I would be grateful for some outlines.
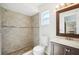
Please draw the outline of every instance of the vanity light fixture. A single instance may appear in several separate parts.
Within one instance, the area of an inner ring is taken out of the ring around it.
[[[76,4],[74,3],[61,3],[56,6],[56,10],[58,10],[64,8],[73,4]]]

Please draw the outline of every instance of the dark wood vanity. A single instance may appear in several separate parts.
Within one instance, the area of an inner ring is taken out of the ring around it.
[[[79,49],[72,47],[64,45],[58,43],[52,42],[52,55],[79,55]]]
[[[65,40],[67,40],[68,37],[70,39],[70,38],[77,38],[78,39],[79,38],[79,3],[78,4],[73,4],[73,5],[67,7],[56,11],[56,36],[61,37],[61,36],[67,38]],[[66,44],[67,42],[66,43],[63,43],[63,42],[65,42],[65,41],[60,41],[58,44],[59,38],[58,41],[55,42],[55,41],[52,41],[52,53],[53,55],[79,55],[79,42],[77,42],[77,44],[76,44],[76,42],[75,42],[75,45],[74,42],[71,43],[71,41],[68,42],[70,44],[67,44],[67,45]],[[74,44],[74,47],[72,46]],[[77,48],[76,48],[77,45]],[[61,39],[60,39],[61,40]],[[64,39],[63,39],[64,40]],[[62,43],[61,42],[62,42]],[[63,44],[62,43],[63,43]]]

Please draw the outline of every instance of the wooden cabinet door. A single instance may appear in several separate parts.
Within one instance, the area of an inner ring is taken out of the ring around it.
[[[64,46],[60,44],[56,43],[54,43],[54,55],[64,55]]]
[[[67,46],[57,43],[53,42],[53,55],[79,55],[79,49]]]
[[[73,55],[79,55],[79,49],[73,48],[71,46],[70,50],[71,48],[70,54]]]

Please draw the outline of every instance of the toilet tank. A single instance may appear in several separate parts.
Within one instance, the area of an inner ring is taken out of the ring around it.
[[[48,42],[49,40],[48,36],[41,36],[39,41],[39,45],[44,46],[48,46]]]

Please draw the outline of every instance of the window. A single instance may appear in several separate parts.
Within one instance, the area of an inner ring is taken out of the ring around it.
[[[50,15],[49,14],[49,10],[42,12],[41,15],[41,25],[48,25],[49,23],[49,19]]]

